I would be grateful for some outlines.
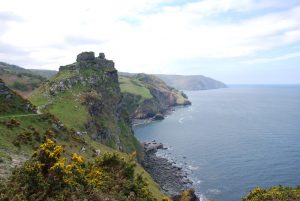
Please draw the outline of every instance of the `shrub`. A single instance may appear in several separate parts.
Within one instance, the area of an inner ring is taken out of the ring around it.
[[[300,186],[296,188],[286,187],[279,186],[275,186],[268,189],[264,189],[259,187],[254,188],[252,191],[250,191],[246,197],[242,198],[242,201],[299,201],[300,199]]]
[[[97,157],[94,162],[87,163],[84,158],[75,152],[70,159],[63,157],[63,147],[55,144],[52,140],[48,139],[44,144],[40,145],[38,149],[33,154],[32,158],[21,167],[15,170],[5,185],[0,186],[0,200],[81,200],[113,200],[150,201],[154,200],[149,190],[147,183],[141,175],[134,175],[134,164],[133,159],[127,160],[113,153],[107,153],[100,157]]]
[[[5,122],[6,127],[10,129],[12,129],[16,127],[20,126],[20,122],[18,122],[18,121],[14,119],[10,119],[9,121]]]

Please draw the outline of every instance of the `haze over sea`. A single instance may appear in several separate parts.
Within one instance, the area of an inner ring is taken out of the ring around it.
[[[222,89],[186,92],[192,102],[192,106],[175,109],[165,120],[135,127],[135,134],[142,141],[156,140],[167,144],[171,148],[158,153],[175,161],[189,171],[197,193],[205,197],[214,199],[218,201],[237,201],[251,189],[257,186],[266,187],[277,185],[295,186],[300,184],[300,86],[239,86]]]

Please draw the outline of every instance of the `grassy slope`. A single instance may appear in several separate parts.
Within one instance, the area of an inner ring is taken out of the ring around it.
[[[80,85],[74,87],[68,91],[58,94],[54,97],[50,96],[46,96],[45,93],[48,88],[47,84],[45,84],[36,91],[30,98],[31,102],[35,105],[39,107],[43,111],[47,111],[56,116],[59,117],[63,124],[70,128],[82,131],[84,130],[84,125],[91,117],[86,108],[82,103],[82,98],[85,94],[85,92],[91,94],[91,90]],[[160,192],[158,184],[155,183],[151,177],[141,166],[137,164],[136,169],[136,173],[143,173],[144,177],[148,180],[151,191],[155,197],[159,200],[162,198],[163,194]],[[107,151],[111,152],[115,152],[122,155],[122,156],[127,157],[127,154],[117,151],[107,146],[92,140],[91,140],[89,136],[85,136],[84,138],[87,143],[93,147],[93,149],[100,149],[102,153]],[[121,128],[120,139],[126,146],[135,146],[131,143],[138,143],[138,141],[128,141],[127,128],[121,120],[118,126]],[[64,79],[72,77],[77,75],[77,72],[65,71],[61,71],[55,76],[50,80],[56,82]],[[146,98],[152,97],[148,89],[139,86],[141,90],[141,94]],[[111,124],[111,121],[107,120],[103,117],[101,124]],[[80,72],[87,76],[94,73],[88,70],[85,72]]]
[[[143,100],[153,98],[153,97],[150,92],[146,85],[139,80],[137,79],[124,76],[119,76],[120,87],[122,92],[124,93],[128,93],[133,94],[139,96],[141,96]]]
[[[24,97],[29,97],[35,89],[41,85],[41,84],[47,79],[39,75],[35,74],[29,70],[22,68],[21,67],[0,62],[0,77],[9,87],[17,92]]]
[[[51,117],[44,114],[40,115],[32,116],[12,117],[18,121],[20,125],[10,129],[4,123],[12,119],[11,117],[4,117],[0,119],[0,158],[2,161],[0,164],[0,178],[9,175],[12,167],[20,162],[22,162],[27,159],[31,156],[33,152],[33,148],[38,146],[39,142],[33,140],[27,143],[21,143],[20,147],[15,146],[13,142],[19,134],[28,132],[32,134],[32,129],[29,127],[34,127],[40,134],[42,138],[46,130],[53,128],[51,121]],[[118,154],[126,158],[129,156],[124,153],[115,150],[100,143],[90,140],[89,136],[84,136],[80,139],[81,138],[72,137],[68,130],[64,132],[57,132],[55,139],[56,139],[58,144],[63,145],[66,152],[67,157],[70,157],[72,153],[77,152],[89,159],[93,159],[93,150],[99,149],[102,154],[106,152],[113,152]],[[162,198],[163,194],[160,192],[159,187],[152,179],[150,175],[138,164],[135,169],[137,173],[142,173],[144,177],[148,181],[150,190],[156,198],[160,200]],[[85,147],[86,151],[84,153],[80,153],[81,147]]]

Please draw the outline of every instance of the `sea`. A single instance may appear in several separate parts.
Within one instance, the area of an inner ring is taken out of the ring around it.
[[[193,105],[184,107],[176,107],[164,120],[142,125],[134,126],[135,134],[140,141],[150,141],[154,140],[164,143],[169,149],[159,151],[158,155],[169,159],[188,172],[190,178],[193,182],[192,186],[196,191],[197,195],[204,201],[208,198],[218,201],[238,201],[252,189],[258,186],[266,188],[277,185],[296,187],[300,182],[300,86],[233,86],[221,89],[198,91],[185,91]]]

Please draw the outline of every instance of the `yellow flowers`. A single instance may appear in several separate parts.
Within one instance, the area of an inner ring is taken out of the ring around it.
[[[49,154],[50,157],[55,158],[59,157],[62,152],[63,152],[63,148],[60,146],[55,146],[53,151]]]
[[[76,153],[74,153],[72,157],[72,161],[73,161],[79,164],[83,164],[84,162],[84,161],[83,157],[79,155]]]
[[[17,170],[13,178],[11,185],[15,185],[14,189],[4,192],[12,192],[5,195],[8,199],[21,200],[15,195],[21,194],[29,198],[34,192],[34,198],[41,200],[61,200],[62,197],[64,201],[66,195],[76,195],[76,200],[90,199],[90,195],[102,197],[104,194],[117,200],[127,200],[154,201],[151,193],[148,188],[148,184],[141,175],[136,175],[134,171],[135,157],[136,153],[132,154],[130,159],[125,159],[114,153],[105,153],[101,156],[97,157],[95,161],[86,163],[84,157],[74,153],[70,159],[61,156],[63,152],[63,147],[58,145],[53,141],[49,139],[37,149],[30,160],[24,164],[24,166]],[[50,199],[46,199],[48,195]],[[25,190],[20,191],[21,188]]]
[[[56,169],[64,170],[65,168],[65,159],[59,159],[51,168],[50,166],[50,170],[58,170]]]

